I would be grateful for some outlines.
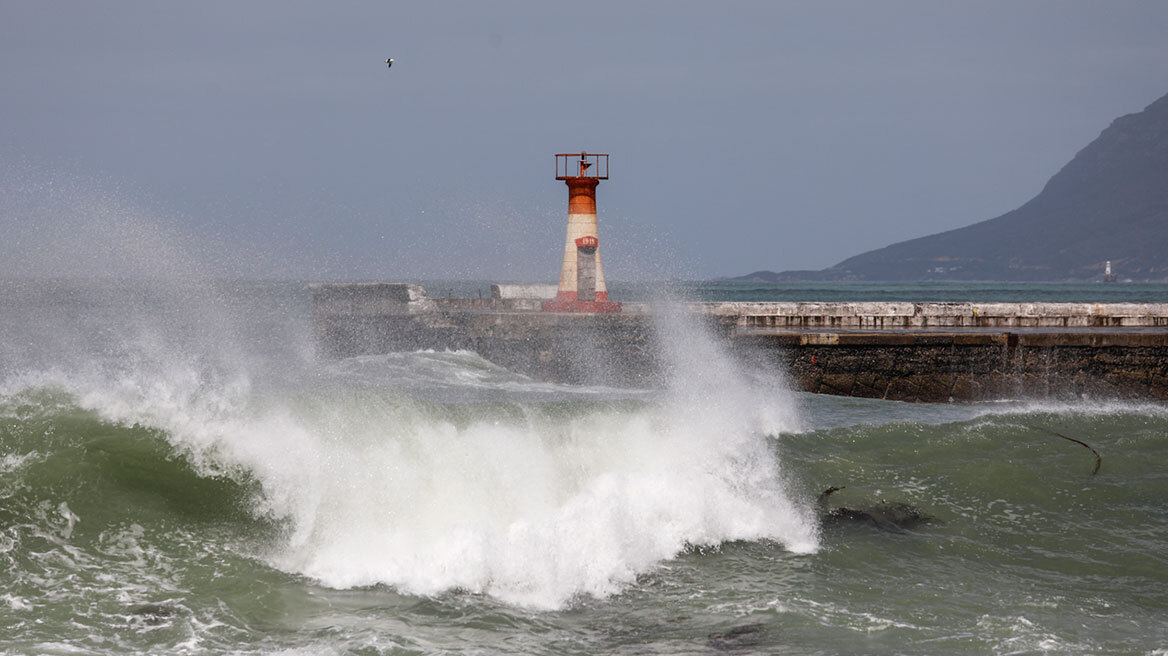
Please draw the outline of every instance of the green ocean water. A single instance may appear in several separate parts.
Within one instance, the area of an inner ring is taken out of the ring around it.
[[[586,654],[1168,654],[1168,406],[1088,398],[1072,403],[1026,399],[980,404],[918,405],[793,393],[778,373],[733,362],[697,330],[666,336],[676,376],[654,390],[549,385],[509,372],[468,352],[392,354],[321,363],[313,357],[303,288],[284,284],[133,285],[21,282],[0,290],[0,653]],[[866,520],[832,521],[831,510],[843,507],[878,515],[888,504],[911,504],[926,520],[903,528]],[[821,504],[816,499],[829,486],[844,487]]]

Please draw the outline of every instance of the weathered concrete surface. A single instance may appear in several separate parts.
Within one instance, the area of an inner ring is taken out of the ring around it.
[[[427,298],[424,287],[414,284],[374,282],[368,283],[314,284],[309,286],[313,299],[314,312],[326,315],[357,315],[370,316],[375,315],[433,311],[436,305]]]
[[[491,284],[491,298],[497,299],[553,300],[558,292],[558,286],[551,284]]]
[[[895,302],[817,303],[739,303],[694,304],[694,309],[732,322],[741,329],[859,329],[1000,328],[1071,328],[1156,327],[1168,329],[1168,303],[1144,304],[1118,303],[925,303]]]
[[[1010,398],[1075,398],[1085,396],[1168,400],[1168,304],[1064,304],[844,303],[707,303],[686,306],[692,316],[743,361],[785,370],[796,387],[812,392],[913,401],[980,400]],[[319,352],[327,358],[425,348],[471,350],[507,368],[545,380],[654,387],[662,383],[661,335],[651,305],[629,303],[622,314],[537,313],[527,299],[425,299],[424,290],[369,286],[337,291],[327,285],[314,287],[314,319]]]

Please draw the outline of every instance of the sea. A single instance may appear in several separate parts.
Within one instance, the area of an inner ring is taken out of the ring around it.
[[[1087,397],[1072,402],[1022,398],[983,403],[913,404],[794,392],[784,373],[733,360],[700,326],[680,318],[658,329],[667,372],[651,389],[553,384],[522,376],[468,351],[415,351],[330,360],[314,354],[309,290],[303,282],[234,280],[0,279],[0,654],[1168,654],[1168,404]],[[611,285],[614,299],[1148,302],[1168,300],[1168,284],[759,284],[674,282]],[[490,293],[482,281],[430,281],[429,295],[475,297]]]

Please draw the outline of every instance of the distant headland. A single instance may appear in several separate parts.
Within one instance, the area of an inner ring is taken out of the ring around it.
[[[777,272],[759,271],[726,280],[752,282],[833,281],[1037,281],[1103,280],[1108,261],[1119,280],[1168,280],[1168,148],[1168,94],[1138,113],[1119,117],[1049,180],[1037,197],[1004,215],[964,227],[902,242],[851,257],[827,269]]]

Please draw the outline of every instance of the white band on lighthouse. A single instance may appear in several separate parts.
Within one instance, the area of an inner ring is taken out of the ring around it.
[[[569,214],[562,269],[558,289],[560,295],[567,294],[575,300],[590,301],[595,299],[577,298],[578,261],[576,241],[581,238],[590,236],[597,237],[597,216],[593,214]],[[600,256],[598,251],[596,257],[596,293],[607,293]]]

